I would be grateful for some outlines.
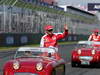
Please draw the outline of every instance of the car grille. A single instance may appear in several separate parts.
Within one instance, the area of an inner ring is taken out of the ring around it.
[[[13,75],[37,75],[39,74],[28,73],[24,72],[26,73],[21,72],[21,73],[18,72]]]
[[[91,61],[93,58],[94,57],[88,56],[80,56],[79,58],[80,60]]]

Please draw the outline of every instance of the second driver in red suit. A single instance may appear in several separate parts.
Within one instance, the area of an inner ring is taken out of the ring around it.
[[[100,41],[100,37],[99,33],[98,35],[99,31],[100,30],[96,29],[92,31],[93,33],[89,36],[88,41],[94,41],[97,42],[95,41]]]

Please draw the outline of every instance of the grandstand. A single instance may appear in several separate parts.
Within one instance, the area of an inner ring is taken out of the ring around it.
[[[88,26],[89,25],[93,26],[94,24],[98,24],[97,19],[95,16],[95,15],[91,18],[92,15],[89,16],[91,17],[84,16],[84,14],[80,15],[77,14],[77,15],[73,13],[65,12],[64,9],[55,5],[50,4],[45,2],[42,2],[38,0],[1,0],[0,3],[0,31],[3,32],[24,33],[43,33],[43,26],[46,24],[51,24],[55,26],[55,32],[62,32],[63,30],[63,26],[61,25],[68,24],[69,26],[71,34],[72,33],[79,34],[83,34],[83,32],[84,30],[89,32],[89,31],[94,28],[93,27],[89,28],[91,29],[85,29],[88,27],[85,27],[82,25]],[[83,27],[80,27],[81,29],[78,28],[78,32],[77,32],[75,27],[76,23],[78,25],[80,24],[79,21],[81,22],[81,26]],[[88,15],[86,12],[85,15]],[[76,10],[78,9],[73,9]],[[84,33],[86,34],[85,31]],[[96,29],[96,26],[95,27]]]
[[[70,23],[71,21],[72,25],[69,26],[72,27],[73,27],[74,34],[82,34],[87,35],[85,34],[90,34],[91,30],[95,29],[96,28],[100,28],[99,21],[96,15],[93,14],[87,11],[84,11],[78,8],[71,6],[67,6],[67,13],[69,13],[75,15],[84,17],[86,20],[86,21],[84,20],[80,20],[80,17],[76,19],[76,17],[70,19]]]

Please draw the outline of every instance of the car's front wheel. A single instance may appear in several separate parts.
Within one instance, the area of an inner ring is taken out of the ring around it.
[[[64,64],[63,69],[63,73],[62,71],[63,74],[61,75],[67,75],[65,74],[66,72],[66,68]]]
[[[65,72],[66,74],[65,70],[66,71],[65,65],[58,67],[52,71],[52,75],[66,75]],[[63,67],[62,68],[62,69],[59,68]],[[59,74],[59,72],[60,72],[60,73]]]
[[[71,61],[71,66],[74,67],[78,67],[79,65],[79,64],[73,61]]]
[[[56,71],[54,70],[53,69],[52,75],[56,75]]]

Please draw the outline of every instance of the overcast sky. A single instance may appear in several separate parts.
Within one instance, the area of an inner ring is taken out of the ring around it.
[[[65,5],[69,4],[78,5],[80,4],[81,5],[87,6],[87,3],[100,3],[100,0],[57,0],[59,5]]]

